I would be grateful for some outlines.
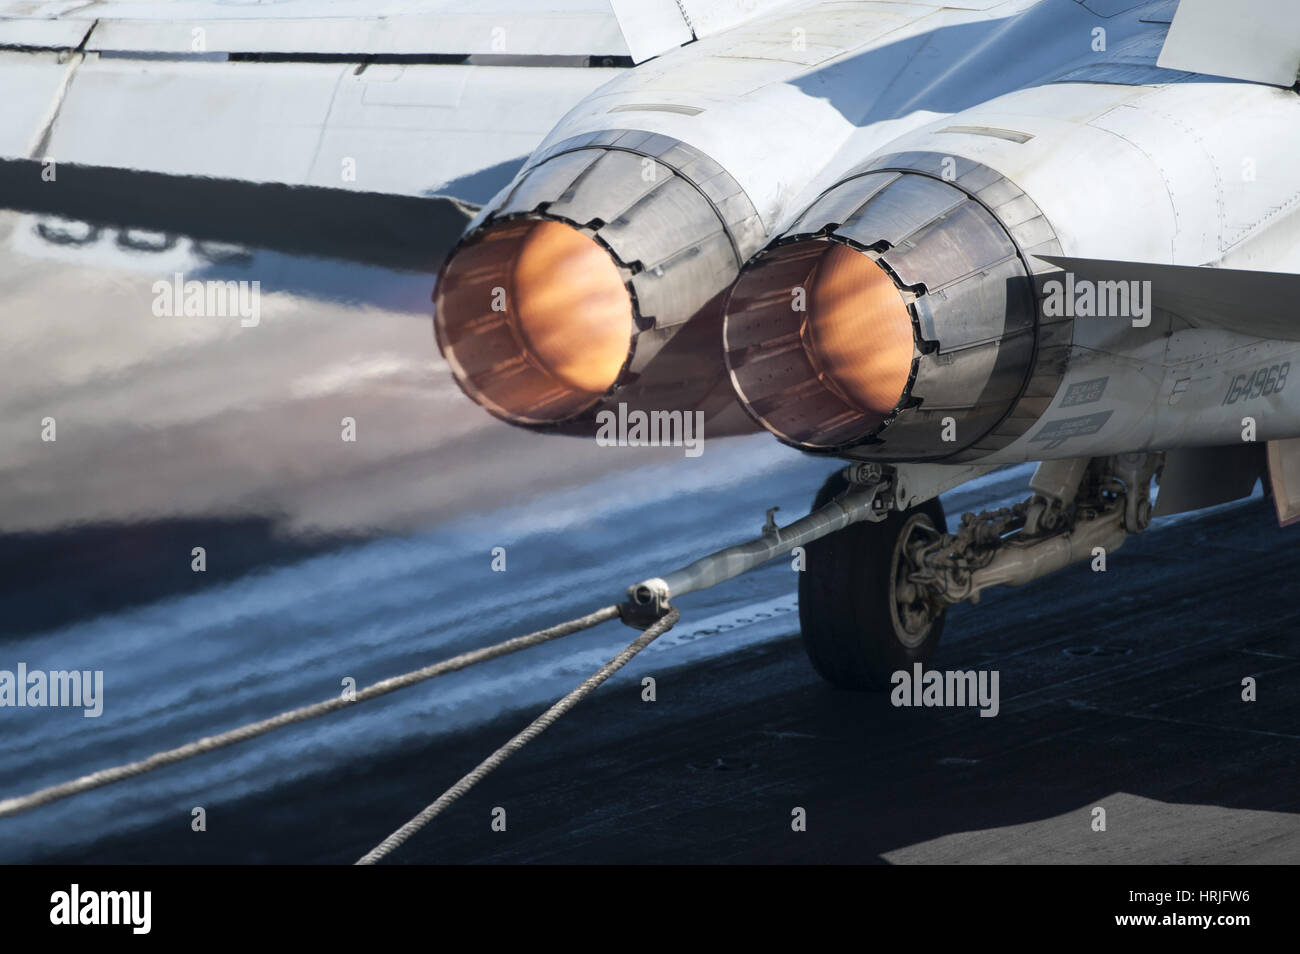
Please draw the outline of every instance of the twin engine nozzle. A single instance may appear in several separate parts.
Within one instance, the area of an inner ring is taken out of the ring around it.
[[[464,391],[496,415],[518,424],[590,434],[594,414],[613,400],[655,409],[698,409],[710,401],[738,399],[753,420],[793,447],[851,457],[886,460],[971,459],[997,450],[1019,437],[1047,407],[1060,376],[1069,329],[1041,325],[1028,254],[1058,250],[1051,228],[1026,195],[993,171],[970,163],[951,181],[922,171],[927,153],[879,159],[822,194],[785,232],[758,250],[764,231],[746,195],[717,163],[673,140],[642,133],[604,134],[561,144],[541,157],[444,264],[435,298],[438,341]]]

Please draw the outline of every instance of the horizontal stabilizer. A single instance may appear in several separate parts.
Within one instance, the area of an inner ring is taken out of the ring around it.
[[[0,209],[71,219],[99,226],[140,229],[186,236],[198,240],[237,244],[295,255],[326,258],[405,271],[434,273],[474,212],[470,205],[446,197],[417,197],[318,187],[179,176],[90,166],[58,165],[56,183],[43,181],[44,164],[35,160],[0,160]]]
[[[1252,336],[1285,340],[1300,340],[1300,274],[1103,260],[1043,255],[1038,257],[1073,274],[1075,280],[1085,279],[1094,282],[1150,282],[1150,300],[1154,308],[1174,313],[1196,326],[1212,326]]]

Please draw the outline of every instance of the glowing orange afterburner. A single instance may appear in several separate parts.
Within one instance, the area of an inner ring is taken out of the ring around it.
[[[801,332],[805,351],[823,380],[863,413],[884,418],[898,403],[909,379],[913,352],[913,336],[910,316],[890,276],[870,257],[847,246],[833,243],[819,259],[809,279],[807,316]]]
[[[550,220],[522,219],[494,225],[456,251],[441,273],[435,297],[435,325],[440,348],[468,396],[498,415],[519,423],[549,423],[565,420],[591,407],[615,384],[627,360],[635,327],[631,299],[617,265],[601,245],[575,228]]]
[[[755,418],[783,440],[801,447],[827,449],[856,444],[879,428],[902,403],[911,375],[914,353],[912,315],[890,274],[869,254],[839,243],[813,238],[775,247],[740,276],[727,302],[724,336],[727,361],[737,395]]]

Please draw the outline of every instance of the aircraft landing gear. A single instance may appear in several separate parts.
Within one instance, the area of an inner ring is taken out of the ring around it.
[[[977,603],[983,590],[993,586],[1019,586],[1084,560],[1097,560],[1118,549],[1130,535],[1143,532],[1152,520],[1151,485],[1163,468],[1162,454],[1130,453],[1098,458],[1051,459],[1040,463],[1029,485],[1034,494],[1013,506],[963,515],[955,531],[947,534],[942,506],[935,494],[956,485],[964,475],[954,468],[947,475],[923,469],[928,465],[853,465],[827,479],[816,499],[814,509],[843,510],[856,492],[860,512],[863,496],[873,494],[865,514],[842,528],[815,539],[806,546],[807,563],[799,581],[799,612],[804,645],[816,671],[836,686],[854,689],[888,689],[892,674],[929,661],[942,633],[945,608],[962,601]],[[842,496],[852,482],[855,492]]]
[[[910,671],[915,662],[926,663],[935,650],[943,630],[945,603],[935,598],[928,588],[909,582],[920,553],[947,531],[941,502],[935,498],[914,507],[893,513],[879,522],[858,522],[813,542],[806,547],[807,565],[799,577],[799,615],[804,646],[815,669],[830,683],[845,689],[889,689],[891,674],[899,669]],[[814,509],[821,507],[849,486],[841,471],[830,476],[815,498]]]

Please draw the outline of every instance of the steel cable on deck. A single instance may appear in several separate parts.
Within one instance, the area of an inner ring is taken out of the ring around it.
[[[0,800],[0,819],[83,792],[130,778],[228,746],[260,736],[280,728],[313,719],[433,678],[593,627],[620,616],[618,605],[610,605],[578,618],[532,633],[458,655],[426,667],[380,681],[364,688],[351,697],[342,696],[290,710],[273,717],[200,739],[137,761],[95,772],[21,796]]]
[[[394,851],[511,756],[539,735],[580,702],[648,645],[672,627],[680,617],[678,610],[671,608],[635,640],[541,715],[448,789],[441,796],[353,864],[360,865],[373,865]]]

